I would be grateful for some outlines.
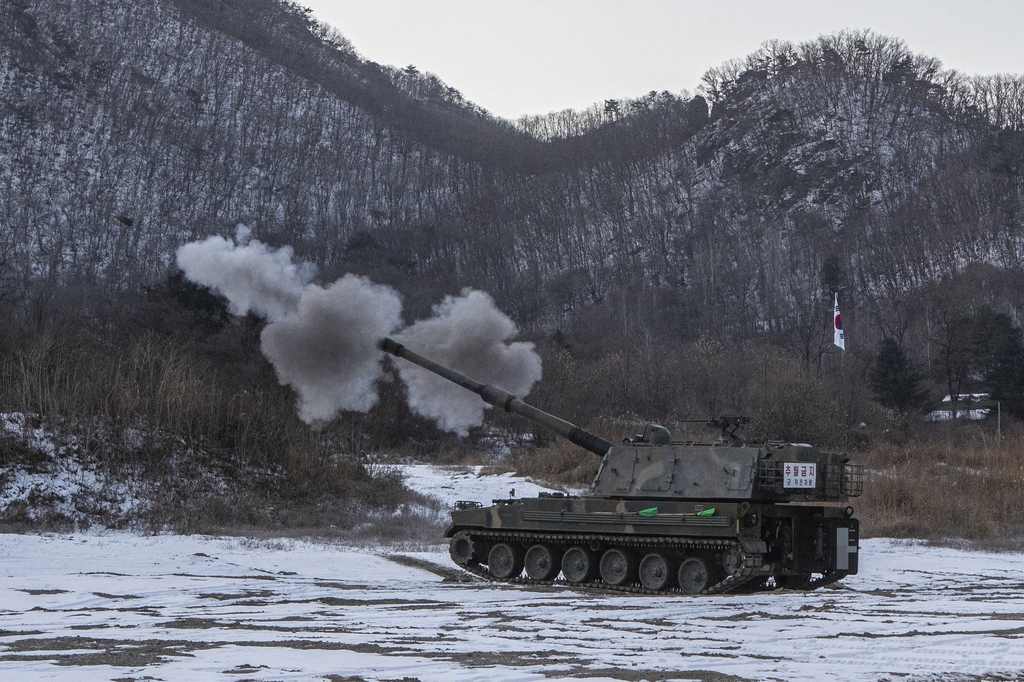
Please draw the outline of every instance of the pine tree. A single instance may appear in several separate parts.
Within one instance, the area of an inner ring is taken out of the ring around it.
[[[975,367],[984,380],[992,399],[1003,402],[1011,413],[1019,415],[1024,413],[1024,342],[1021,329],[1013,324],[1009,316],[1002,313],[995,313],[987,307],[982,309],[977,313],[974,323],[974,347]]]
[[[909,360],[904,350],[894,339],[886,337],[881,343],[870,377],[876,398],[882,405],[904,412],[919,408],[927,398],[927,390],[921,386],[923,375]]]

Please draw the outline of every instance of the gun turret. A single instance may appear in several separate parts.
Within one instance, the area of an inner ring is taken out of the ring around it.
[[[385,352],[413,363],[478,395],[487,403],[502,410],[515,413],[567,439],[571,442],[599,456],[604,456],[612,446],[608,441],[575,425],[529,405],[514,395],[494,385],[480,383],[462,374],[430,360],[408,349],[390,338],[383,338],[378,346]]]

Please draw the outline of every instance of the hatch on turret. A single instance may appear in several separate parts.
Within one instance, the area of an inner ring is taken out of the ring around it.
[[[663,448],[637,448],[637,464],[634,471],[634,477],[641,491],[647,493],[665,492],[670,490],[676,474],[675,469],[678,460],[674,452],[670,452]]]

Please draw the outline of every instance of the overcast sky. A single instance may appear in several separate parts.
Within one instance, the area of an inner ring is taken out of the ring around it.
[[[913,51],[940,58],[944,65],[971,74],[1024,73],[1024,0],[778,0],[514,0],[298,0],[313,9],[316,17],[338,28],[367,60],[398,66],[415,65],[420,71],[431,71],[470,100],[496,114],[508,118],[586,106],[605,99],[635,97],[652,90],[694,91],[706,69],[732,58],[743,58],[772,37],[798,42],[843,29],[865,29],[902,38]]]

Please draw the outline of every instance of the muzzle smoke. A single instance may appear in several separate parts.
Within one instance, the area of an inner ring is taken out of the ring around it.
[[[299,396],[297,409],[300,418],[307,423],[331,419],[341,410],[367,412],[377,401],[376,383],[382,373],[381,354],[376,341],[400,326],[401,303],[397,293],[389,287],[372,284],[368,279],[348,274],[325,288],[312,284],[304,289],[295,312],[268,324],[261,333],[261,349],[274,366],[280,383],[292,386]]]
[[[376,385],[382,374],[384,353],[376,346],[382,337],[391,335],[411,349],[485,383],[491,383],[523,397],[541,377],[541,360],[530,343],[508,341],[517,333],[514,323],[496,308],[490,295],[467,289],[458,297],[448,297],[433,309],[433,316],[394,334],[401,326],[401,304],[398,292],[351,273],[324,287],[311,283],[316,268],[308,263],[294,263],[291,247],[274,248],[249,238],[249,228],[239,225],[235,241],[215,236],[179,247],[176,261],[188,279],[227,297],[231,313],[241,316],[251,312],[269,320],[261,335],[261,350],[274,366],[279,382],[291,386],[298,396],[297,415],[307,423],[330,420],[341,411],[367,412],[378,400]],[[465,435],[471,427],[481,425],[486,404],[477,396],[410,364],[399,362],[399,374],[408,387],[409,405],[414,412],[436,421],[439,428]]]
[[[495,307],[493,299],[485,292],[466,290],[458,297],[446,297],[442,303],[433,307],[433,317],[418,321],[393,337],[396,341],[441,364],[460,371],[480,382],[496,385],[518,396],[525,396],[541,377],[541,360],[530,342],[508,342],[517,332],[515,324]],[[422,416],[435,420],[441,429],[467,435],[468,428],[482,424],[484,409],[490,407],[477,396],[411,363],[399,363],[399,373],[408,388],[408,401],[411,409]]]
[[[315,275],[315,267],[307,263],[295,264],[292,259],[293,252],[290,246],[274,249],[258,241],[249,241],[250,229],[240,224],[236,229],[235,241],[217,236],[212,236],[202,241],[185,244],[177,250],[177,263],[191,281],[215,290],[227,298],[230,312],[241,317],[251,312],[269,320],[277,320],[295,311],[303,291]]]

